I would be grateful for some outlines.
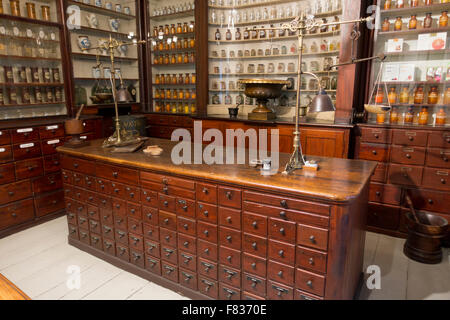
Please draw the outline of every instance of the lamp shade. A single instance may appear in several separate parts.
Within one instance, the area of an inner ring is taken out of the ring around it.
[[[317,113],[335,111],[335,108],[330,97],[326,92],[325,90],[321,90],[313,99],[310,105],[309,110],[310,113]]]
[[[117,100],[117,102],[121,103],[125,103],[133,101],[130,93],[122,84],[119,89],[118,89],[116,94]]]

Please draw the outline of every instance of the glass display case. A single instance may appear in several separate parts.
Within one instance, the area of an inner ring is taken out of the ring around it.
[[[63,32],[59,14],[59,1],[38,1],[12,0],[0,2],[0,120],[50,116],[67,115],[67,109],[65,100],[64,73],[61,56],[61,36]]]
[[[449,124],[450,86],[450,61],[448,11],[450,7],[450,2],[445,0],[395,1],[383,0],[381,3],[379,25],[375,35],[374,54],[385,54],[387,59],[383,62],[374,62],[372,66],[372,79],[370,89],[373,93],[372,102],[392,107],[391,112],[384,114],[369,114],[368,119],[370,123],[403,125],[444,126]]]
[[[208,0],[209,8],[209,97],[208,114],[228,114],[228,108],[240,104],[244,105],[239,114],[246,115],[256,107],[256,100],[244,96],[243,89],[238,83],[238,79],[253,78],[262,78],[288,80],[292,83],[284,89],[281,98],[273,100],[268,104],[278,116],[291,117],[295,116],[298,51],[298,39],[297,32],[277,30],[255,30],[255,28],[268,28],[279,27],[283,24],[291,21],[303,12],[308,16],[313,16],[317,20],[329,23],[342,20],[343,1],[339,0],[303,1],[223,0]],[[302,71],[312,72],[319,76],[323,86],[335,102],[338,82],[338,73],[335,68],[330,71],[326,68],[339,62],[341,43],[340,26],[329,26],[307,32],[304,42]],[[307,106],[317,92],[318,82],[305,75],[301,80],[302,96],[302,112],[306,113]]]
[[[195,6],[194,1],[166,0],[149,0],[150,30],[149,35],[151,46],[151,104],[147,109],[152,112],[176,114],[195,114],[197,110],[196,100],[197,96],[196,85],[196,57],[197,47],[195,33]]]
[[[112,95],[103,95],[100,93],[111,93],[112,82],[110,78],[111,72],[111,61],[109,51],[95,49],[111,37],[120,42],[131,42],[139,34],[137,30],[136,9],[137,2],[129,0],[101,1],[103,0],[66,0],[66,12],[69,23],[72,16],[76,16],[73,26],[68,25],[70,35],[74,88],[74,100],[75,107],[84,104],[89,108],[109,108],[113,107]],[[114,53],[116,85],[120,85],[121,80],[130,93],[133,99],[130,103],[140,102],[139,92],[140,88],[139,64],[138,46],[120,46]],[[119,107],[130,106],[129,103],[119,104]],[[79,16],[71,15],[73,11],[79,12]]]

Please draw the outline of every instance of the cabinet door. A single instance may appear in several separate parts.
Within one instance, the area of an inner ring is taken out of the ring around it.
[[[301,142],[304,155],[329,157],[340,158],[348,158],[349,135],[351,131],[344,129],[301,129]]]

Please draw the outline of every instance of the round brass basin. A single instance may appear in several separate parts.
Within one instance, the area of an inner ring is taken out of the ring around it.
[[[258,107],[251,112],[254,113],[271,113],[272,111],[266,106],[269,99],[275,99],[280,97],[282,92],[282,88],[286,85],[290,84],[290,82],[285,80],[259,79],[241,79],[237,81],[245,85],[245,95],[251,98],[257,98]]]

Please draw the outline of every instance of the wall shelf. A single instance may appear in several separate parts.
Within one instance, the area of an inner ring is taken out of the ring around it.
[[[136,16],[128,14],[126,14],[122,12],[118,12],[114,10],[107,9],[104,7],[100,7],[93,5],[87,4],[80,2],[71,0],[67,0],[67,3],[71,5],[76,5],[88,12],[96,13],[112,17],[115,17],[120,18],[126,20],[131,20],[136,19]]]
[[[386,36],[407,35],[415,35],[429,33],[433,33],[446,32],[450,31],[450,26],[448,27],[428,28],[414,29],[412,30],[404,29],[400,31],[392,31],[378,32],[378,36]],[[406,27],[404,24],[404,28]]]
[[[96,60],[97,56],[96,54],[84,53],[73,52],[71,56],[77,59]],[[119,61],[126,62],[126,61],[130,62],[134,62],[138,61],[138,58],[124,57],[116,56],[118,57],[114,57],[115,61]],[[100,55],[98,56],[101,61],[110,61],[110,56]]]
[[[407,14],[409,16],[413,14],[417,14],[424,13],[440,11],[449,10],[449,4],[447,3],[435,3],[437,4],[419,6],[415,7],[406,6],[403,8],[394,8],[387,10],[381,10],[380,13],[382,16],[389,15]]]
[[[163,15],[158,15],[154,16],[152,15],[151,14],[150,19],[154,21],[165,20],[169,19],[182,18],[194,16],[195,10],[189,10],[187,11],[186,11],[174,13]]]
[[[224,44],[243,43],[262,42],[285,41],[286,40],[296,40],[299,38],[295,35],[291,36],[278,37],[268,38],[270,37],[264,38],[251,39],[239,40],[217,40],[211,39],[207,40],[211,43],[222,44]],[[321,37],[338,36],[340,35],[340,30],[335,31],[327,32],[323,33],[307,34],[306,33],[305,38]]]

